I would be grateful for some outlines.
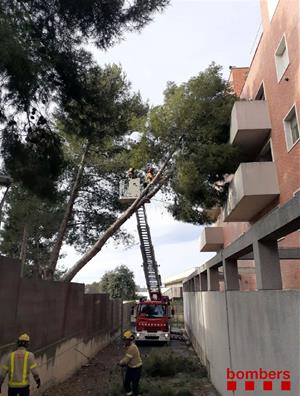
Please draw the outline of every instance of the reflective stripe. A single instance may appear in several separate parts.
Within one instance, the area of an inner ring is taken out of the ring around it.
[[[127,353],[126,356],[128,356],[130,358],[134,357],[133,356]]]
[[[35,363],[31,365],[30,368],[31,369],[35,368],[36,366],[37,368],[37,363]]]
[[[25,353],[24,360],[23,371],[22,380],[22,384],[26,384],[27,371],[28,363],[29,352],[27,350]]]
[[[139,364],[134,366],[127,365],[129,366],[127,367],[134,368],[138,368],[142,366],[142,363]]]
[[[9,384],[8,382],[9,387],[23,387],[28,385],[29,383],[27,376],[28,363],[29,353],[27,350],[24,355],[23,369],[22,372],[22,381],[14,381],[14,377],[15,367],[14,362],[15,364],[15,352],[12,352],[10,356],[10,375]]]

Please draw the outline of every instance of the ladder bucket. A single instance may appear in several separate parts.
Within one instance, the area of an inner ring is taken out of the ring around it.
[[[119,201],[122,203],[131,203],[133,202],[140,196],[141,192],[141,182],[139,178],[131,178],[129,179],[123,180],[120,182]]]

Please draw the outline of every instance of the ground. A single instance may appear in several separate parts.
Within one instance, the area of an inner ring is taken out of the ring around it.
[[[54,387],[43,393],[43,396],[74,396],[78,395],[101,396],[119,396],[123,395],[121,390],[122,378],[122,370],[116,364],[123,355],[123,344],[118,340],[101,351],[74,375],[66,381]],[[180,372],[175,375],[166,377],[151,377],[143,375],[141,382],[141,394],[149,396],[170,396],[177,395],[179,390],[189,391],[191,393],[179,393],[179,395],[208,396],[217,396],[218,394],[205,376],[203,376],[203,369],[199,364],[199,370],[192,372]],[[185,356],[198,362],[197,358],[192,348],[186,345],[183,341],[173,340],[170,346],[164,347],[153,345],[143,345],[139,346],[144,363],[148,359],[149,354],[154,351],[159,354],[164,354],[171,350],[177,355]]]

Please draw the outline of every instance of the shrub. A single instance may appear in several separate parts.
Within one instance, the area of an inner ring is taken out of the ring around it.
[[[176,368],[173,354],[166,352],[161,349],[161,353],[151,352],[147,358],[144,363],[144,370],[146,374],[153,377],[158,376],[164,377],[169,376],[175,375],[176,371]]]
[[[145,393],[149,396],[176,396],[176,395],[175,391],[171,388],[165,385],[160,385],[162,386],[157,385],[159,386],[154,386],[153,388],[149,389],[147,393]]]
[[[179,355],[169,351],[169,350],[160,349],[160,352],[152,351],[145,361],[144,364],[144,370],[147,375],[152,377],[159,376],[161,377],[172,376],[180,372],[194,372],[199,370],[201,366],[199,364],[197,360]],[[205,374],[200,376],[206,375]]]
[[[186,390],[182,389],[184,390],[179,390],[176,394],[176,396],[193,396],[193,392],[192,394],[189,390]]]

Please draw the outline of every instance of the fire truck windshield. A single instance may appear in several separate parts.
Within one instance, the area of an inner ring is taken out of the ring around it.
[[[165,305],[153,304],[141,304],[139,308],[139,313],[148,317],[152,317],[159,318],[166,316],[166,307]]]

